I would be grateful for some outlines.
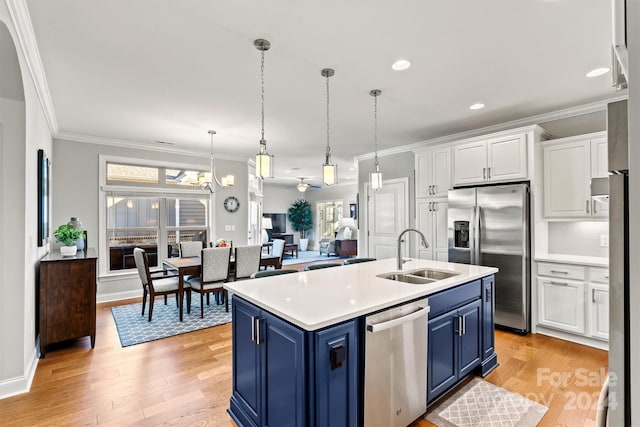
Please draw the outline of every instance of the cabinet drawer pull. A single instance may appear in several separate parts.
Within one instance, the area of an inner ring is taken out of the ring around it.
[[[466,315],[463,315],[462,318],[462,335],[466,335]]]
[[[567,286],[570,285],[566,282],[561,282],[553,281],[548,282],[551,284],[558,285]]]
[[[430,187],[430,194],[433,195],[434,193],[434,186],[432,185],[428,186]]]
[[[462,316],[458,316],[458,336],[462,336]]]
[[[589,209],[590,203],[590,201],[588,200],[586,200],[586,213],[589,213],[590,211],[590,207]]]
[[[491,177],[491,172],[490,174],[491,168],[492,167],[488,167],[487,170],[487,179],[490,179]]]
[[[260,343],[260,318],[256,318],[256,344],[259,345],[260,345],[261,341]]]
[[[562,274],[566,275],[570,273],[568,271],[554,270],[550,270],[551,273],[558,274]]]
[[[609,276],[607,275],[604,276],[605,279],[609,279]]]
[[[592,290],[592,302],[594,303],[598,302],[596,300],[595,291],[597,290],[593,289]]]
[[[251,339],[255,344],[255,323],[256,317],[254,316],[252,316],[251,321]]]
[[[435,195],[437,192],[437,185],[433,185],[433,191],[432,195],[433,194]]]
[[[596,211],[596,201],[594,200],[592,200],[592,210],[593,214],[594,214],[598,213]]]
[[[487,180],[486,179],[486,169],[487,168],[483,167],[483,179]]]

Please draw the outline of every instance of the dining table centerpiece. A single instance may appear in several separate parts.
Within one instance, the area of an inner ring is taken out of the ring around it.
[[[77,240],[83,235],[83,230],[75,228],[75,226],[72,222],[60,225],[55,231],[54,234],[55,240],[63,245],[60,248],[60,252],[62,256],[75,256],[78,248],[76,244]]]

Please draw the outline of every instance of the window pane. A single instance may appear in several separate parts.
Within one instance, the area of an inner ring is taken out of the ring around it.
[[[158,168],[133,165],[111,163],[107,163],[107,181],[113,181],[133,183],[158,183]]]
[[[208,199],[185,199],[167,198],[167,226],[172,227],[207,227],[208,207]]]
[[[135,268],[133,253],[134,247],[140,247],[146,251],[149,259],[150,267],[154,267],[158,265],[157,247],[158,243],[159,204],[159,198],[121,197],[107,196],[107,235],[109,250],[109,271]]]
[[[199,177],[204,175],[204,173],[199,171],[188,170],[170,169],[166,169],[166,184],[172,185],[193,186],[199,186]]]

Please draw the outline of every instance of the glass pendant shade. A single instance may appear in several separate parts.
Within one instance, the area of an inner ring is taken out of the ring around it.
[[[333,185],[337,183],[337,165],[330,165],[327,158],[327,162],[323,166],[323,185]]]
[[[382,173],[380,172],[372,172],[370,175],[370,182],[371,188],[376,189],[378,189],[382,187]]]
[[[372,189],[378,189],[382,187],[382,174],[380,171],[380,166],[378,156],[378,121],[377,114],[378,110],[377,105],[377,97],[381,94],[381,90],[375,89],[369,92],[370,95],[374,97],[374,145],[375,149],[374,164],[374,169],[370,176],[370,185]]]
[[[263,178],[273,178],[274,166],[274,156],[269,154],[266,150],[266,142],[261,140],[261,147],[260,151],[256,156],[256,176]]]

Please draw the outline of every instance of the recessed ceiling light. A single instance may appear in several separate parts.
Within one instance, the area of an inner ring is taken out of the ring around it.
[[[406,70],[406,69],[410,68],[411,64],[412,63],[408,60],[404,59],[399,59],[401,60],[398,60],[392,64],[392,69],[398,71]]]
[[[472,110],[477,110],[481,109],[485,107],[485,104],[481,103],[474,103],[468,108]]]
[[[597,68],[592,70],[585,75],[590,78],[591,78],[603,75],[609,72],[610,70],[611,69],[607,67],[603,67],[601,68]]]

